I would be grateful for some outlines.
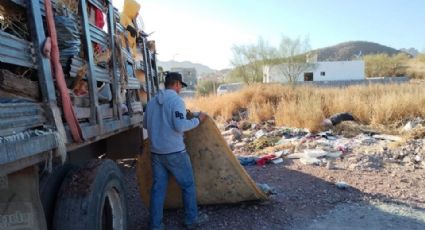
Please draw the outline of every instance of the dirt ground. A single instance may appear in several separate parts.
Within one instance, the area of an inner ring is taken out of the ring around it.
[[[425,229],[425,170],[401,167],[374,171],[354,171],[341,168],[330,170],[325,167],[309,165],[303,165],[296,160],[285,159],[284,163],[275,165],[269,164],[263,167],[259,166],[245,166],[246,170],[257,183],[266,184],[274,189],[275,194],[270,195],[270,199],[265,202],[247,202],[231,205],[217,205],[201,206],[199,211],[208,214],[210,221],[198,229],[362,229]],[[122,168],[126,178],[128,193],[129,217],[130,229],[148,229],[148,212],[146,207],[140,199],[136,182],[134,162]],[[183,210],[166,210],[164,220],[167,229],[182,229]],[[342,181],[348,183],[348,188],[344,189],[337,188],[336,183]]]

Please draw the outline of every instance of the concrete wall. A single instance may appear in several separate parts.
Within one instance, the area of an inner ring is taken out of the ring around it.
[[[380,84],[398,84],[407,83],[411,80],[410,79],[409,77],[382,77],[378,78],[369,78],[358,80],[340,80],[326,81],[304,82],[298,82],[297,85],[311,85],[323,87],[344,87],[354,85],[359,85]]]
[[[338,81],[357,80],[361,80],[365,79],[365,65],[363,61],[359,60],[360,61],[349,61],[327,62],[316,62],[313,67],[305,71],[298,76],[298,81],[304,81],[304,73],[308,72],[313,73],[313,81]],[[288,82],[285,78],[282,73],[282,68],[285,68],[285,63],[280,65],[272,66],[264,68],[264,81],[262,81],[266,83],[277,82]]]
[[[197,84],[197,72],[195,68],[171,68],[171,71],[176,72],[178,72],[182,74],[183,80],[188,85],[188,89],[195,89],[195,88]]]

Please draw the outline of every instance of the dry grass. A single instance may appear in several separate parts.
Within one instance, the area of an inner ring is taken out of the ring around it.
[[[419,59],[412,59],[407,62],[407,75],[413,78],[421,79],[425,79],[425,60]]]
[[[350,112],[357,117],[361,123],[376,126],[386,126],[393,125],[406,119],[419,116],[425,118],[425,96],[423,83],[411,83],[400,85],[385,85],[353,86],[345,88],[320,88],[308,86],[291,87],[289,86],[260,84],[247,87],[241,91],[220,96],[209,96],[186,100],[189,109],[204,111],[218,120],[229,120],[236,113],[242,109],[248,109],[249,120],[257,122],[275,118],[277,124],[295,127],[308,128],[313,131],[318,130],[320,122],[325,118],[333,114],[341,112]]]

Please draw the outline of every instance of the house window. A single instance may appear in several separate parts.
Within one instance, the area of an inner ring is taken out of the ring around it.
[[[313,73],[311,72],[308,72],[304,73],[304,81],[313,81]]]
[[[325,72],[320,72],[320,76],[325,76]]]

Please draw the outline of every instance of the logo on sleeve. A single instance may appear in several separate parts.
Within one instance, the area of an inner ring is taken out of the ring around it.
[[[177,118],[184,119],[184,117],[183,113],[181,113],[178,111],[175,112],[175,117]]]

